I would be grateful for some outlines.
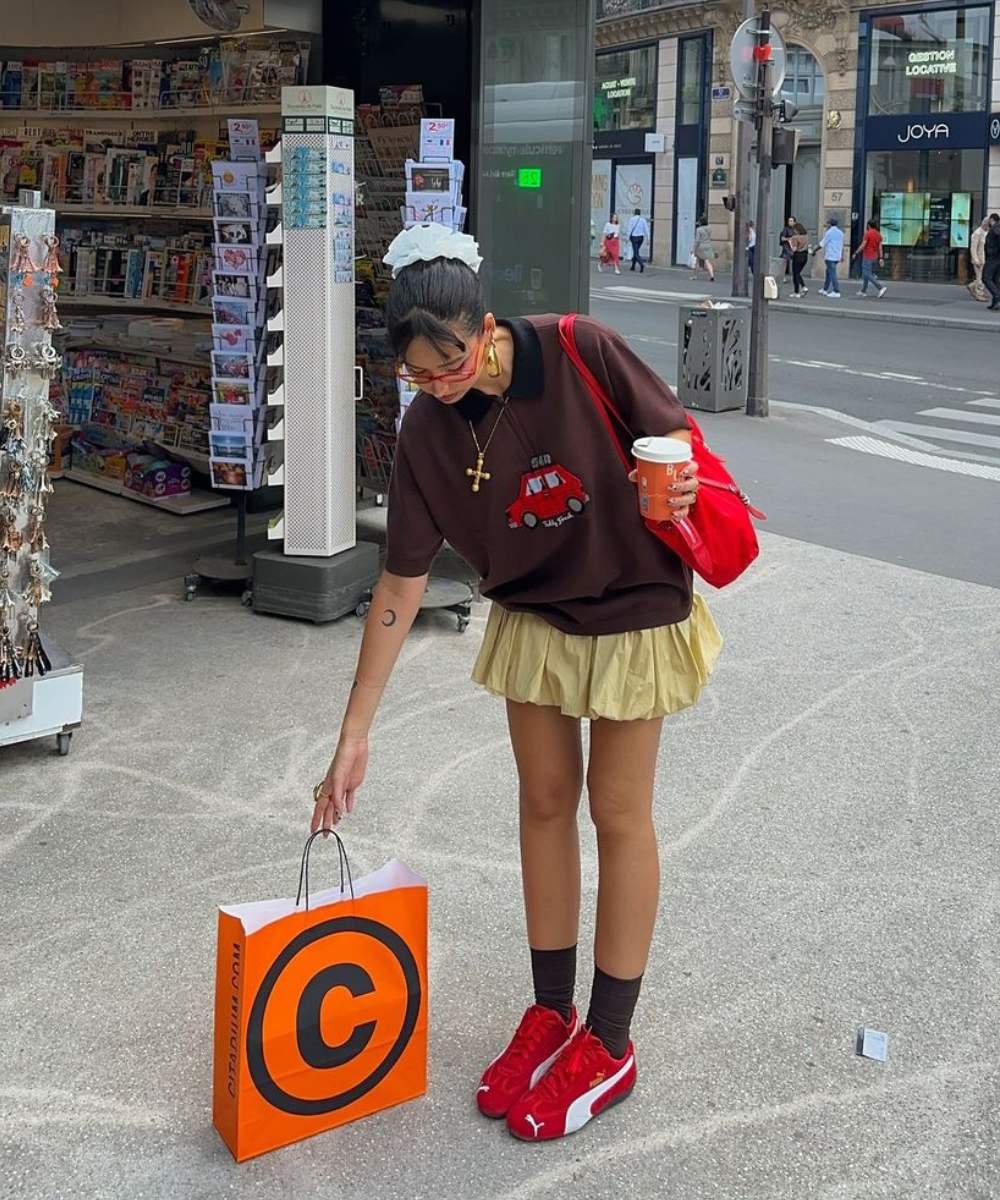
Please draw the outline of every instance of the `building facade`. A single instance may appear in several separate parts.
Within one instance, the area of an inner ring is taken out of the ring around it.
[[[786,72],[779,94],[797,105],[795,162],[775,169],[767,244],[769,256],[778,255],[778,232],[789,214],[797,217],[813,235],[835,214],[856,246],[869,217],[880,219],[890,276],[897,279],[965,281],[969,276],[968,235],[985,213],[1000,210],[1000,3],[862,5],[849,0],[788,0],[770,11],[787,47]],[[707,215],[721,264],[732,263],[734,221],[723,200],[733,193],[737,124],[732,107],[739,98],[730,75],[729,52],[742,7],[731,0],[699,3],[683,0],[597,0],[592,227],[598,234],[612,208],[624,219],[638,207],[652,220],[652,260],[659,265],[683,265],[691,250],[695,218]]]

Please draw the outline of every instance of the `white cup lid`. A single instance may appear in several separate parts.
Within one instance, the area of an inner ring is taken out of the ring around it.
[[[648,437],[639,439],[633,444],[632,451],[634,457],[648,462],[672,464],[687,462],[692,459],[692,450],[689,444],[676,438],[662,437]]]

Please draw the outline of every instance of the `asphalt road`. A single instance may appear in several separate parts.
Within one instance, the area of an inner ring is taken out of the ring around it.
[[[767,527],[775,533],[951,577],[1000,587],[1000,537],[1000,377],[996,355],[1000,344],[988,333],[852,320],[827,320],[815,315],[775,312],[771,316],[771,416],[765,421],[746,419],[740,412],[701,417],[712,443],[729,457],[736,475],[770,517]],[[630,281],[616,279],[593,290],[590,312],[623,333],[641,356],[672,386],[677,380],[678,300],[644,294]]]

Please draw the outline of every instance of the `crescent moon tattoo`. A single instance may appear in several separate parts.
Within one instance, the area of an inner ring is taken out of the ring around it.
[[[398,619],[396,613],[393,609],[389,608],[384,611],[381,622],[384,627],[389,628],[395,625]]]

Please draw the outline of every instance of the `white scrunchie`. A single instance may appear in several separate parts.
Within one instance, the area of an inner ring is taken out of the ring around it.
[[[419,261],[431,261],[438,258],[457,259],[467,264],[473,271],[477,272],[483,260],[478,251],[478,244],[470,235],[453,231],[438,223],[427,223],[413,226],[397,235],[390,245],[382,261],[392,268],[392,277],[396,278],[403,267]]]

